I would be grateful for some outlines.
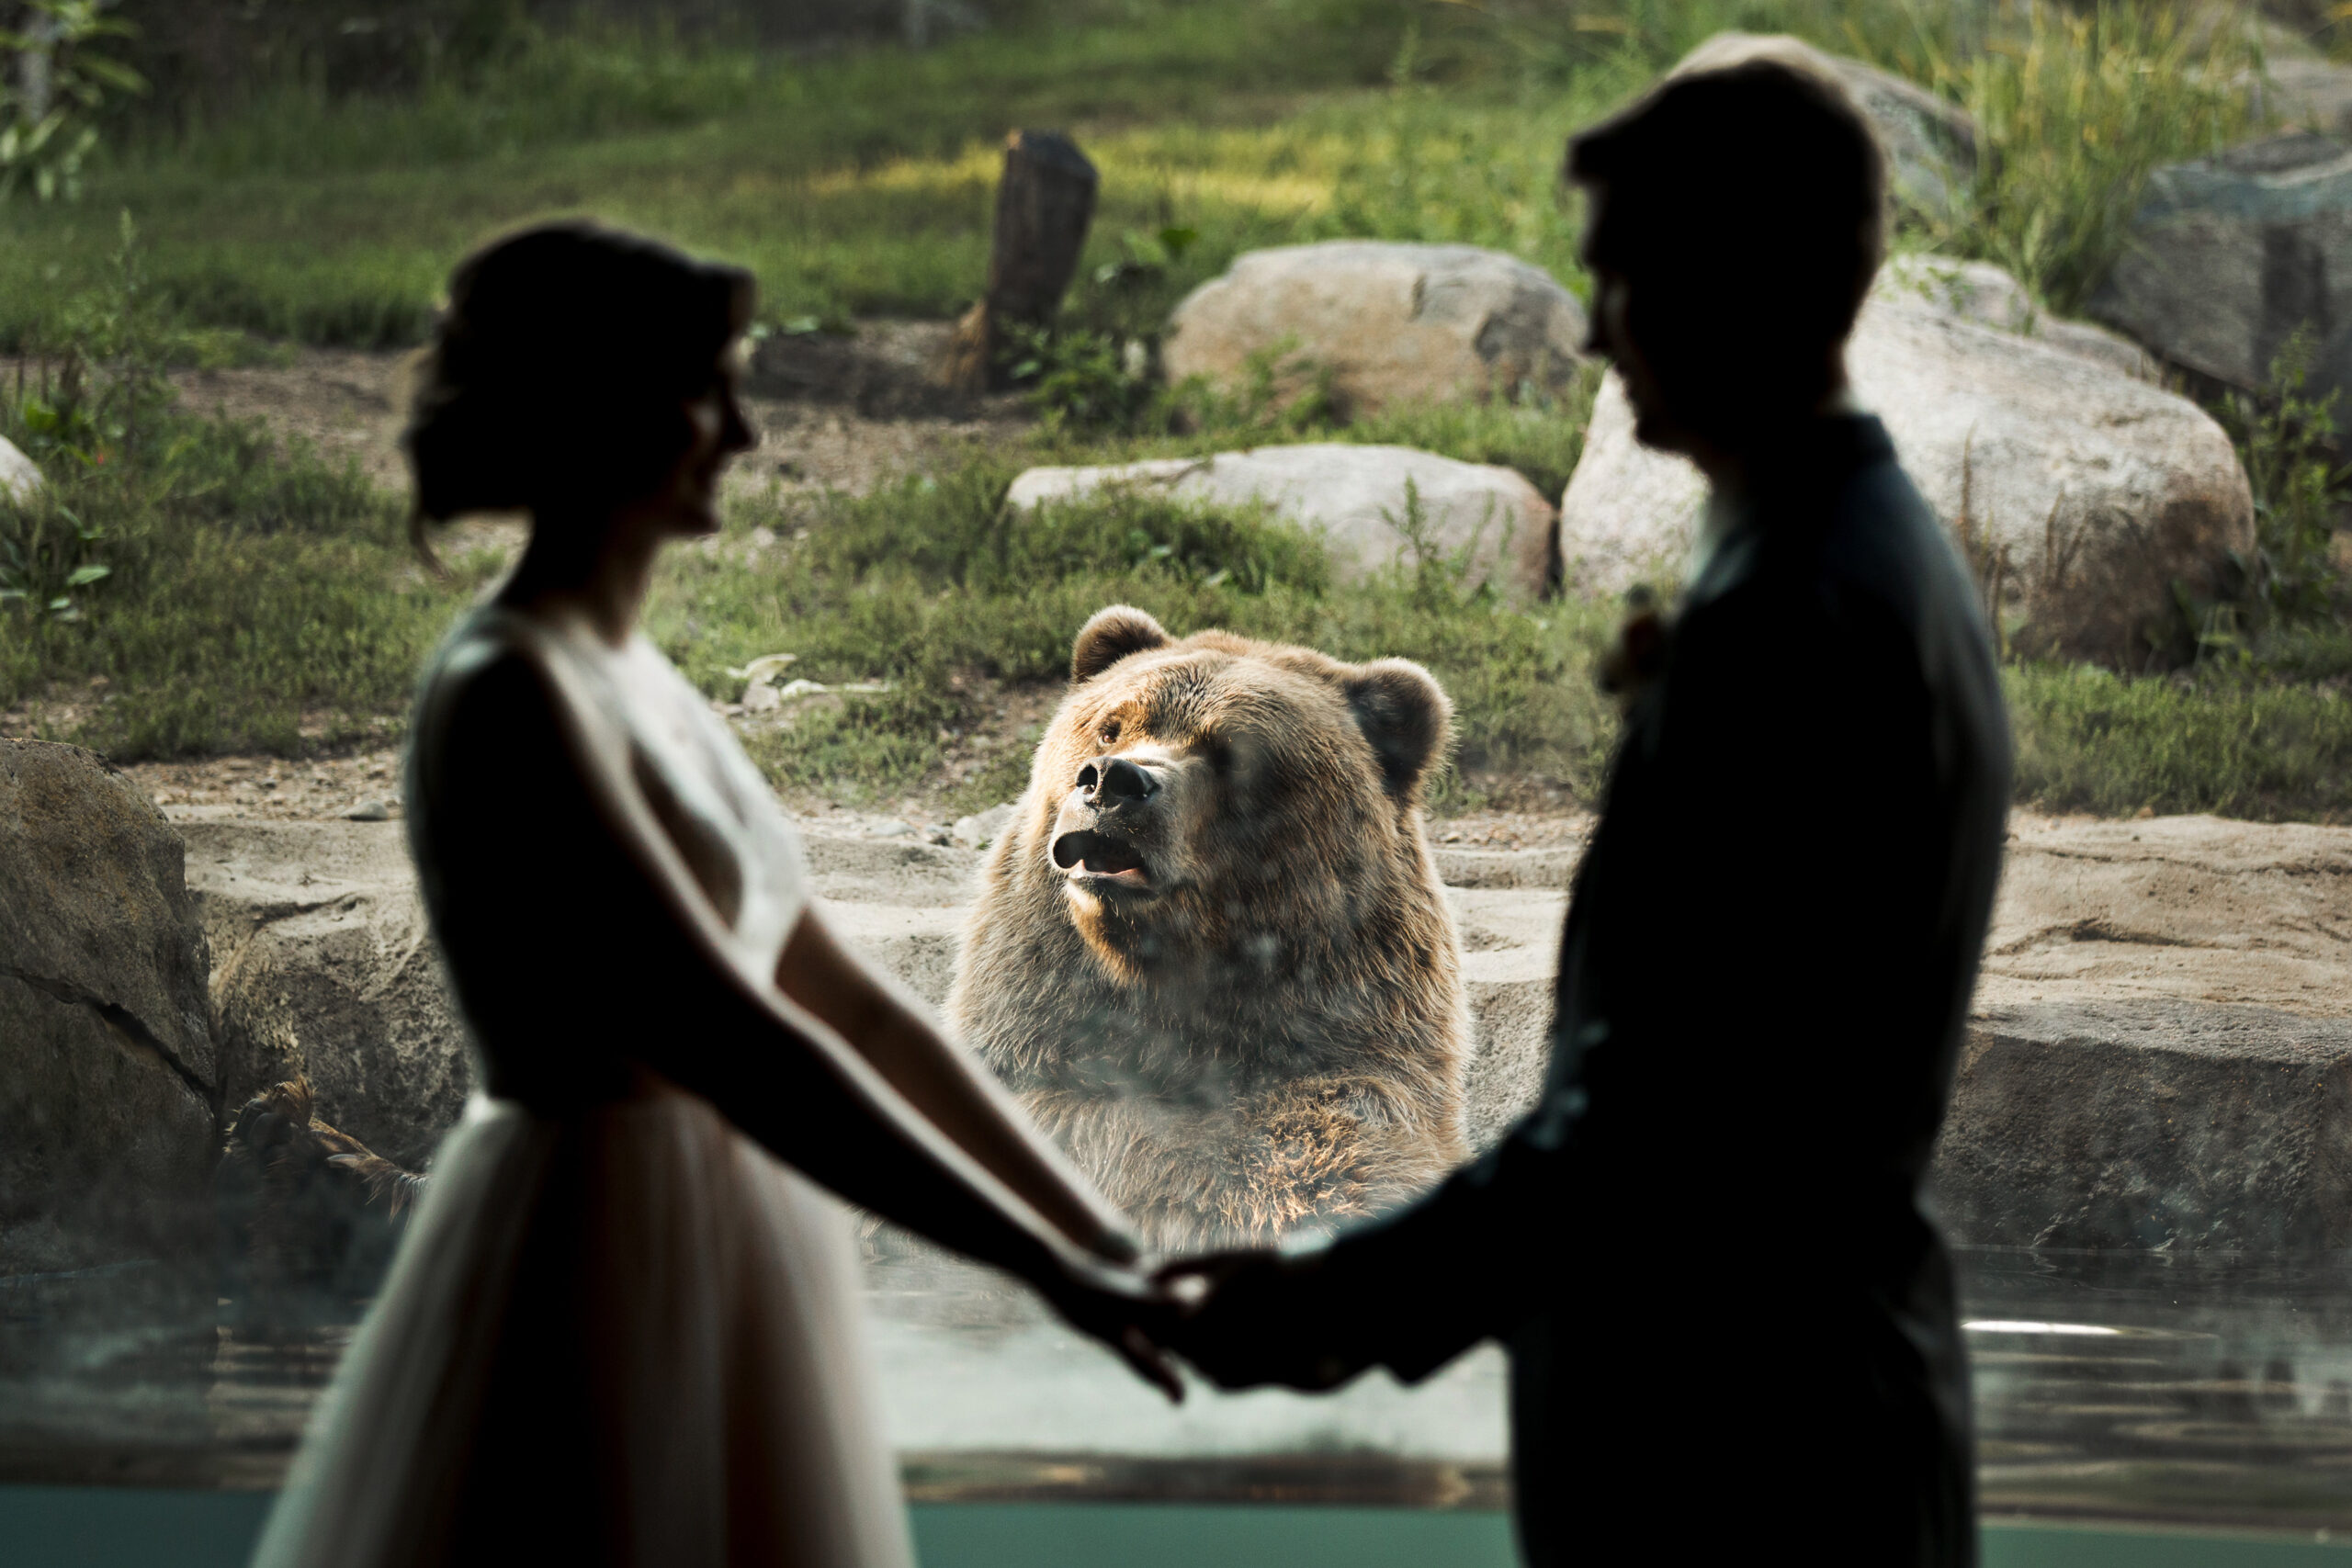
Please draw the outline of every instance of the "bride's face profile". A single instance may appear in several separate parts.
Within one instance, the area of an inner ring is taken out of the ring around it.
[[[753,447],[756,439],[742,413],[737,392],[739,373],[737,353],[731,346],[714,363],[711,379],[703,390],[682,404],[683,427],[689,434],[667,475],[650,501],[667,531],[680,536],[704,536],[718,531],[718,505],[720,472],[732,455]]]

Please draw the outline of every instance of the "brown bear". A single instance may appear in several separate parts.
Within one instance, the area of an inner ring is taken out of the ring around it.
[[[1422,784],[1450,740],[1451,702],[1423,668],[1398,659],[1351,666],[1312,650],[1208,631],[1175,640],[1144,611],[1118,605],[1095,614],[1075,640],[1071,688],[1036,751],[1030,785],[985,864],[948,1007],[962,1033],[1113,1201],[1162,1247],[1238,1242],[1376,1212],[1424,1190],[1466,1156],[1463,1094],[1470,1032],[1457,934],[1422,830]]]

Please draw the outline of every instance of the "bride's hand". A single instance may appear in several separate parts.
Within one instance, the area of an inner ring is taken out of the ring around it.
[[[1131,1269],[1140,1265],[1145,1256],[1141,1241],[1133,1232],[1120,1224],[1108,1224],[1090,1234],[1073,1238],[1095,1258],[1115,1266]]]
[[[1040,1283],[1041,1292],[1069,1325],[1093,1337],[1117,1353],[1138,1376],[1165,1393],[1171,1403],[1182,1403],[1184,1385],[1160,1344],[1185,1309],[1176,1293],[1150,1276],[1130,1267],[1108,1263],[1071,1249],[1061,1255],[1056,1276]]]

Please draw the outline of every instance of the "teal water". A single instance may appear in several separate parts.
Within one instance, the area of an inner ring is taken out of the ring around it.
[[[911,1511],[922,1568],[1515,1568],[1508,1520],[1502,1514],[1330,1507],[1094,1504],[918,1505]],[[270,1500],[267,1494],[83,1487],[0,1486],[0,1568],[240,1568]],[[2352,1563],[2352,1546],[2199,1535],[1995,1527],[1984,1530],[1984,1568],[2316,1568]],[[1724,1560],[1751,1557],[1753,1542],[1736,1551],[1727,1541]],[[1801,1562],[1803,1542],[1785,1545]]]

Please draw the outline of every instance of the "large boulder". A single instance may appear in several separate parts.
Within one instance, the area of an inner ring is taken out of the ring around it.
[[[78,747],[0,739],[0,1275],[29,1274],[187,1255],[206,1237],[207,1184],[215,1156],[219,1078],[206,998],[207,942],[184,882],[181,842],[153,804],[102,759]]]
[[[2256,389],[2268,381],[2274,359],[2298,327],[2309,327],[2314,341],[2308,390],[2314,395],[2352,388],[2352,148],[2328,136],[2297,132],[2253,142],[2211,159],[2168,166],[2152,174],[2125,246],[2088,306],[2093,315],[2123,330],[2166,360],[2237,388]]]
[[[395,822],[187,822],[189,884],[199,895],[215,962],[212,987],[219,1016],[221,1089],[229,1112],[279,1081],[305,1076],[313,1089],[317,1116],[396,1164],[420,1169],[459,1113],[475,1080],[470,1054],[429,935],[400,824]]]
[[[1724,67],[1764,56],[1798,62],[1840,83],[1868,119],[1886,156],[1890,194],[1901,204],[1935,219],[1951,219],[1976,174],[1978,137],[1974,120],[1965,110],[1905,78],[1850,58],[1832,55],[1789,35],[1758,35],[1735,31],[1716,34],[1698,46],[1675,67],[1675,73]]]
[[[1566,389],[1577,367],[1587,322],[1580,303],[1543,269],[1509,254],[1471,246],[1350,240],[1272,248],[1243,254],[1224,275],[1198,287],[1177,306],[1163,347],[1163,367],[1173,382],[1198,376],[1227,390],[1245,389],[1260,371],[1299,360],[1328,376],[1330,393],[1349,413],[1365,413],[1397,403],[1516,397],[1528,386],[1547,392]]]
[[[1464,588],[1492,582],[1504,596],[1522,602],[1543,595],[1557,579],[1555,509],[1529,481],[1510,468],[1468,463],[1400,446],[1311,444],[1097,467],[1029,468],[1014,480],[1007,502],[1022,509],[1121,488],[1211,506],[1266,505],[1273,514],[1324,532],[1336,576],[1353,581],[1416,558],[1408,524],[1418,505],[1424,545],[1465,563]]]
[[[2016,331],[2007,319],[2015,285],[1991,267],[1917,259],[1883,269],[1848,347],[1856,394],[1885,422],[1905,469],[1955,536],[2015,648],[2137,668],[2177,615],[2174,583],[2213,596],[2227,584],[2231,556],[2253,546],[2251,491],[2225,433],[2195,404],[2128,372],[2135,358],[2098,329],[2035,315]],[[1688,461],[1638,446],[1621,382],[1606,379],[1561,509],[1560,548],[1566,582],[1588,592],[1619,592],[1635,581],[1676,576],[1689,549],[1706,486]]]

